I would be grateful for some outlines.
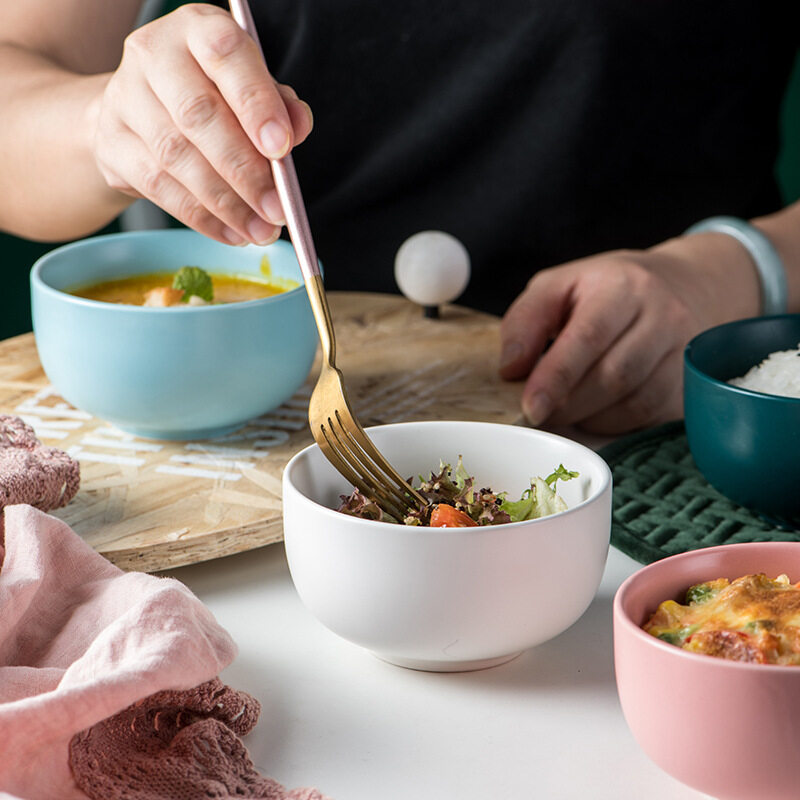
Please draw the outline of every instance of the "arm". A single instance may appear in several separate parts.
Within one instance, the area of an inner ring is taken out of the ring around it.
[[[97,0],[26,0],[25,4],[6,0],[0,8],[0,107],[4,109],[0,138],[0,228],[31,238],[58,239],[82,235],[104,225],[133,200],[109,188],[98,170],[94,159],[92,136],[96,120],[96,98],[102,93],[121,56],[123,39],[132,27],[142,0],[115,0],[114,4]]]
[[[503,318],[501,373],[507,379],[526,378],[522,407],[531,424],[575,424],[597,433],[616,434],[682,416],[682,360],[684,345],[702,330],[734,319],[758,315],[761,299],[756,269],[746,249],[734,239],[722,233],[705,233],[675,238],[647,250],[604,253],[537,273]],[[783,260],[787,273],[790,311],[800,311],[800,202],[776,213],[751,222],[770,238]]]
[[[255,44],[224,11],[206,4],[190,4],[129,34],[141,2],[135,0],[26,0],[13,12],[9,0],[0,7],[0,103],[11,123],[0,128],[0,228],[31,238],[52,239],[79,237],[107,223],[137,196],[149,198],[189,226],[220,241],[236,244],[271,241],[279,235],[282,214],[272,182],[268,157],[281,157],[311,132],[311,112],[291,88],[277,84],[268,73]]]

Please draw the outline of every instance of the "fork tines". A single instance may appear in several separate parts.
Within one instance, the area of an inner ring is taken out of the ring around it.
[[[338,471],[364,494],[374,500],[383,511],[401,521],[414,509],[424,507],[426,500],[398,474],[380,453],[357,422],[348,414],[343,421],[341,413],[337,409],[332,417],[328,417],[327,422],[320,425],[319,434],[315,439]]]

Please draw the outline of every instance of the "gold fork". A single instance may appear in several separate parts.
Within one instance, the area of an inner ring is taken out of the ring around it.
[[[309,402],[309,421],[313,437],[328,460],[350,483],[375,502],[385,512],[401,521],[413,510],[427,506],[425,498],[400,476],[373,444],[358,421],[348,401],[342,374],[335,364],[336,349],[333,325],[307,216],[291,154],[271,162],[274,181],[283,209],[287,228],[295,249],[320,337],[322,352],[321,372]],[[260,45],[247,0],[230,0],[231,13],[238,24]]]

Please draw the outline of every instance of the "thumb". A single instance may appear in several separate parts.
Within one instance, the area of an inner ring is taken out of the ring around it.
[[[501,325],[501,349],[499,371],[502,378],[509,380],[526,378],[549,343],[563,326],[569,310],[574,282],[571,270],[562,268],[543,270],[535,275],[524,290],[514,301],[504,316]]]

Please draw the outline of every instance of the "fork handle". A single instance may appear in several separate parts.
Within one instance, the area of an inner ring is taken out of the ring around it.
[[[319,334],[324,357],[331,366],[335,365],[335,341],[332,319],[304,204],[291,154],[287,154],[283,159],[270,161],[276,189],[283,208],[287,227],[296,253]]]
[[[287,227],[295,249],[303,276],[306,281],[320,274],[317,257],[303,200],[291,153],[280,159],[270,160],[275,185],[284,213]],[[234,20],[254,41],[265,64],[266,60],[247,0],[229,0],[229,6]]]
[[[320,276],[318,260],[291,153],[282,158],[270,161],[275,186],[283,209],[287,227],[296,251],[301,270],[305,280]]]
[[[324,356],[330,365],[335,364],[335,341],[331,316],[305,207],[291,154],[287,154],[281,159],[270,160],[274,182],[284,213],[287,228],[295,250],[319,333]],[[266,61],[247,0],[228,0],[231,14],[239,26],[249,34],[259,48],[262,60]]]
[[[309,300],[316,322],[322,349],[323,358],[328,365],[335,366],[336,348],[332,319],[321,275],[317,275],[304,280]]]

